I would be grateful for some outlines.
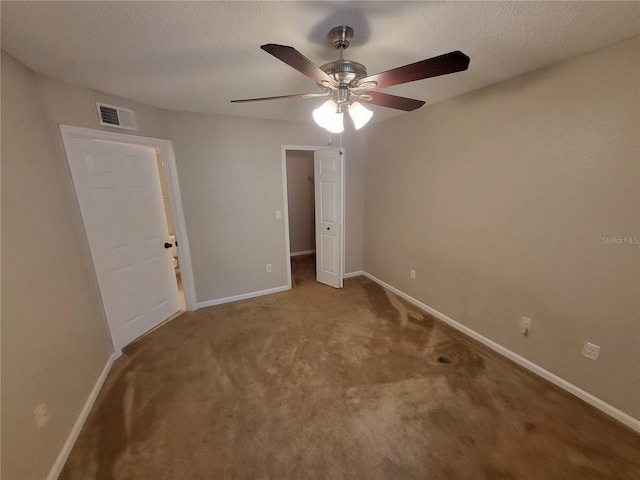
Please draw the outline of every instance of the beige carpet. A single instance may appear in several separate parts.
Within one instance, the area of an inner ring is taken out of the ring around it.
[[[295,257],[294,266],[295,288],[288,292],[186,313],[128,347],[114,366],[60,478],[81,480],[102,479],[426,479],[430,480],[479,479],[593,479],[626,480],[640,478],[640,437],[587,405],[406,304],[365,278],[348,279],[342,291],[314,283],[312,258]],[[439,363],[440,356],[447,356],[452,363]]]

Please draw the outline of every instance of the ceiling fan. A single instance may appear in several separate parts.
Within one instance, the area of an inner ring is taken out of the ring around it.
[[[349,47],[354,31],[350,26],[339,26],[332,29],[329,34],[335,48],[339,50],[339,59],[325,64],[319,67],[312,62],[291,46],[272,44],[261,45],[261,49],[272,55],[315,81],[324,91],[320,93],[298,94],[235,100],[231,103],[240,103],[291,98],[331,97],[324,104],[313,112],[314,121],[334,134],[343,132],[343,113],[348,112],[354,122],[355,128],[359,129],[370,120],[373,113],[362,105],[359,101],[375,105],[406,111],[412,111],[424,105],[424,101],[379,92],[378,89],[466,70],[471,59],[459,50],[372,75],[368,75],[365,66],[360,63],[343,58],[343,51]]]

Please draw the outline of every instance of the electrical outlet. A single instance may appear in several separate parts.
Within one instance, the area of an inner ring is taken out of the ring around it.
[[[520,331],[522,335],[527,336],[529,335],[532,325],[532,321],[530,318],[522,316],[520,320]]]
[[[410,277],[411,279],[415,279],[416,277],[416,271],[412,269],[411,271],[410,269]]]
[[[277,210],[276,213],[276,219],[282,219],[282,212],[281,210]]]
[[[50,416],[47,405],[43,403],[36,406],[34,410],[34,414],[36,426],[39,429],[43,428],[47,424],[50,419]]]
[[[271,264],[267,264],[266,267],[266,271],[270,273],[272,272],[272,266]]]
[[[600,349],[600,347],[594,344],[587,342],[585,342],[583,347],[582,354],[584,356],[592,360],[597,361],[599,357]]]

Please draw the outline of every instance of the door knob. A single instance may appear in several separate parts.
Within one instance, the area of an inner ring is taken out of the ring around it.
[[[164,244],[164,248],[167,249],[172,248],[173,245],[171,243],[165,242]]]
[[[330,227],[327,227],[327,230],[330,230]]]

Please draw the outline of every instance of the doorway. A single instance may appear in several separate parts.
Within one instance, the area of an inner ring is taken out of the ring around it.
[[[345,148],[286,145],[282,147],[282,163],[284,198],[285,242],[286,256],[288,264],[288,288],[294,287],[295,276],[292,272],[292,267],[299,269],[302,276],[336,288],[342,288],[344,273],[344,168]]]
[[[118,352],[126,345],[180,310],[176,280],[175,264],[179,264],[179,272],[184,294],[184,308],[192,311],[195,301],[189,246],[185,227],[174,155],[170,141],[60,125],[60,128],[96,274],[114,350]],[[169,237],[168,225],[170,221],[174,236]]]
[[[160,180],[163,204],[168,233],[168,243],[171,244],[170,250],[171,250],[172,263],[176,279],[178,306],[181,311],[185,311],[186,307],[184,289],[180,272],[180,264],[178,256],[178,249],[176,232],[171,211],[171,199],[170,199],[166,176],[164,172],[164,164],[161,152],[156,152],[157,167]]]
[[[315,281],[316,263],[315,199],[314,172],[314,152],[310,150],[286,150],[287,200],[292,286],[293,289],[307,281]]]

